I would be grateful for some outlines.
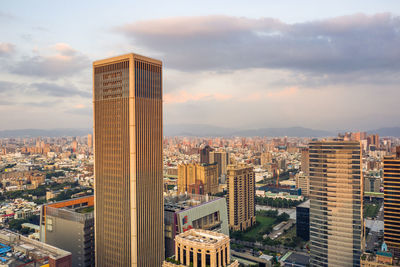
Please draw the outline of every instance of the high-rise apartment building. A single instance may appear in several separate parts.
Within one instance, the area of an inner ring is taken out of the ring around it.
[[[178,166],[178,193],[202,194],[201,195],[218,193],[218,168],[217,163],[209,164],[192,164],[182,164]]]
[[[95,160],[95,218],[96,266],[146,266],[150,267],[162,265],[164,252],[163,217],[162,131],[162,62],[157,60],[134,54],[129,54],[93,62],[94,108],[94,138]]]
[[[389,248],[393,251],[396,256],[400,256],[400,147],[396,147],[396,156],[386,157],[384,159],[384,166],[383,168],[384,172],[383,176],[384,184],[384,238],[385,242]]]
[[[208,145],[207,144],[204,148],[200,149],[200,163],[203,164],[205,163],[206,164],[210,163],[209,155],[212,150],[213,152],[213,149]]]
[[[242,231],[254,225],[256,221],[255,212],[255,174],[252,167],[247,165],[229,165],[227,171],[227,188],[228,192],[227,196],[229,225],[231,229],[235,231],[239,230]]]
[[[210,163],[214,163],[216,162],[218,166],[218,177],[221,177],[222,175],[226,175],[227,171],[227,167],[229,163],[229,155],[227,152],[223,151],[211,151],[209,154],[209,160]]]
[[[363,182],[361,168],[361,148],[359,142],[351,141],[314,141],[309,143],[310,163],[310,234],[311,248],[310,266],[317,266],[341,267],[346,266],[360,266],[360,255],[362,250],[363,222]]]

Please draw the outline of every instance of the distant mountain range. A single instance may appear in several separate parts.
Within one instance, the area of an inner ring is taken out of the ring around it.
[[[26,129],[10,130],[6,130],[0,131],[0,138],[26,137],[51,137],[72,136],[83,136],[92,133],[92,129],[86,128],[88,129],[79,129],[69,128],[61,129],[63,128],[59,129]]]
[[[211,137],[219,136],[223,137],[236,136],[241,136],[246,137],[257,136],[280,137],[278,136],[299,137],[320,137],[337,136],[338,132],[332,131],[317,130],[301,127],[275,128],[265,128],[241,130],[242,129],[225,128],[211,125],[193,124],[181,124],[177,125],[164,125],[164,136],[188,136]],[[6,130],[0,131],[0,138],[25,137],[35,137],[44,136],[48,137],[71,136],[83,136],[93,132],[91,128],[84,129],[82,128],[66,128],[64,129],[30,129]],[[369,133],[376,133],[382,136],[389,136],[400,137],[400,127],[389,127],[366,131]],[[343,133],[345,131],[339,131]]]

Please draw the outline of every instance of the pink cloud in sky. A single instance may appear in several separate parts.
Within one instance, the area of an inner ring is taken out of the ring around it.
[[[279,91],[268,92],[267,95],[267,97],[272,98],[290,97],[296,95],[298,91],[298,88],[296,87],[288,87],[290,88],[286,88]]]

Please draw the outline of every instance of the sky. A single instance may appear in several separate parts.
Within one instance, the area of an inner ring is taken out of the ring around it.
[[[368,130],[383,127],[400,126],[399,112],[400,85],[400,2],[396,0],[379,1],[365,0],[342,1],[294,0],[203,1],[181,0],[157,1],[73,1],[3,1],[0,10],[0,130],[15,129],[92,128],[92,61],[132,52],[163,60],[164,124],[205,124],[233,128],[273,128],[299,126],[324,130]]]

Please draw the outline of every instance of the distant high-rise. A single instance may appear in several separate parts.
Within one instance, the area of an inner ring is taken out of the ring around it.
[[[96,266],[141,266],[146,266],[150,267],[162,265],[164,254],[163,219],[163,179],[162,168],[163,164],[162,151],[162,62],[157,60],[134,54],[129,54],[93,62],[94,94],[94,138],[95,160],[95,232]]]
[[[227,152],[223,151],[211,151],[209,154],[209,163],[213,163],[216,162],[218,166],[218,177],[221,177],[222,175],[226,175],[227,171],[227,167],[229,163],[229,155]]]
[[[386,157],[384,159],[384,175],[383,173],[384,181],[384,236],[385,242],[388,246],[393,251],[396,256],[400,256],[400,147],[396,147],[396,156]]]
[[[92,148],[93,144],[93,141],[92,134],[88,134],[88,138],[87,136],[88,140],[87,141],[88,147],[88,148]]]
[[[309,176],[309,149],[307,148],[305,148],[301,150],[301,169],[305,175]]]
[[[229,165],[227,171],[227,188],[228,192],[227,196],[228,212],[229,224],[231,229],[235,231],[239,230],[242,231],[252,226],[256,222],[255,211],[255,174],[252,167],[247,165]]]
[[[360,266],[360,256],[362,249],[363,213],[362,205],[363,201],[363,182],[361,168],[361,148],[359,142],[349,141],[314,141],[309,144],[310,162],[310,235],[311,250],[310,265],[315,266],[343,267],[344,266]]]
[[[185,193],[205,195],[206,194],[216,194],[218,191],[218,175],[217,177],[218,170],[217,163],[211,164],[182,164],[178,166],[178,193]]]
[[[298,173],[297,173],[295,177],[296,183],[296,188],[300,188],[301,190],[301,194],[306,197],[310,196],[309,195],[309,191],[310,185],[309,176],[302,172]]]
[[[206,163],[206,164],[210,163],[209,157],[209,153],[214,150],[209,146],[207,145],[202,149],[200,149],[200,163],[203,164],[201,163]]]

